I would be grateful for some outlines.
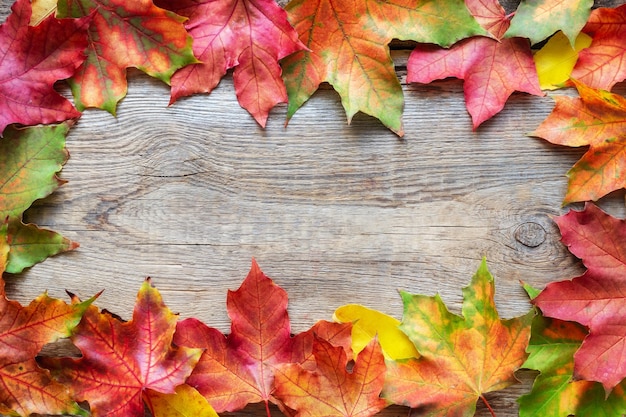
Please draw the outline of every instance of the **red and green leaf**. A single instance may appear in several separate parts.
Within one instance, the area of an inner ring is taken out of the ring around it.
[[[572,211],[556,219],[562,235],[562,241],[574,255],[582,259],[587,270],[582,276],[569,280],[549,284],[533,301],[546,316],[563,320],[575,321],[589,328],[589,334],[574,355],[574,376],[578,379],[601,382],[608,393],[626,377],[626,327],[625,323],[626,283],[626,223],[605,213],[591,203],[587,203],[583,211]]]
[[[562,97],[555,97],[556,104],[551,114],[531,135],[543,138],[554,144],[576,147],[589,145],[589,149],[583,156],[568,172],[569,181],[567,193],[564,200],[565,204],[579,201],[596,200],[615,190],[626,187],[626,99],[619,95],[591,88],[577,81],[573,81],[580,94],[580,98]]]
[[[580,52],[578,61],[572,73],[572,77],[594,88],[607,90],[611,90],[615,84],[626,79],[626,47],[624,43],[626,36],[626,4],[614,9],[606,8],[600,8],[593,11],[583,31],[593,38],[591,46]]]
[[[530,337],[530,327],[534,312],[530,312],[524,316],[507,320],[501,320],[495,307],[494,299],[495,287],[493,278],[483,262],[469,286],[463,289],[464,298],[461,317],[449,312],[439,296],[413,295],[403,292],[404,312],[401,328],[413,342],[421,356],[421,358],[387,363],[388,373],[383,397],[395,403],[409,406],[413,408],[424,407],[430,416],[473,416],[477,400],[489,392],[502,389],[517,382],[514,373],[523,363],[527,355],[525,351]]]
[[[172,73],[186,65],[197,62],[191,49],[192,42],[183,25],[184,18],[155,6],[151,0],[134,0],[130,2],[122,0],[58,0],[57,16],[79,18],[85,16],[90,16],[88,32],[87,59],[78,69],[70,81],[77,107],[81,110],[90,107],[102,108],[115,115],[117,103],[127,94],[126,68],[135,67],[149,75],[169,84]]]
[[[56,378],[71,388],[77,401],[88,401],[92,416],[128,417],[144,415],[143,397],[146,389],[172,395],[176,387],[183,384],[199,359],[202,350],[171,345],[177,318],[164,304],[160,294],[147,279],[138,294],[132,320],[124,323],[107,312],[100,312],[96,306],[90,306],[71,338],[73,342],[82,352],[81,359],[49,359],[45,361],[46,367],[52,370]]]
[[[387,45],[394,38],[424,42],[431,42],[446,46],[468,36],[485,33],[470,15],[463,2],[455,0],[444,1],[397,0],[382,2],[370,0],[357,0],[334,2],[327,0],[293,0],[286,7],[290,21],[299,33],[300,39],[310,50],[298,52],[283,60],[284,77],[289,97],[288,120],[307,101],[324,81],[329,82],[339,94],[349,122],[356,113],[360,111],[377,118],[386,126],[399,135],[404,134],[401,119],[404,104],[402,92]]]
[[[188,66],[178,71],[172,78],[172,88],[171,103],[175,102],[178,98],[196,93],[209,93],[216,87],[228,69],[234,68],[233,76],[236,93],[241,106],[248,110],[261,126],[265,126],[270,111],[276,104],[287,102],[287,93],[281,77],[281,69],[277,61],[306,47],[299,41],[297,33],[288,22],[286,12],[272,0],[225,0],[217,1],[209,0],[197,1],[157,0],[156,5],[190,18],[184,25],[194,39],[193,50],[200,63]]]
[[[474,129],[503,109],[506,102],[513,92],[518,91],[541,96],[543,94],[540,88],[537,75],[528,40],[520,38],[507,38],[500,41],[484,37],[475,37],[459,42],[448,50],[432,45],[420,44],[411,53],[407,66],[407,82],[429,83],[438,79],[453,77],[464,80],[466,107],[472,118]],[[497,4],[497,0],[485,1],[475,0],[467,3],[469,8],[489,27],[495,37],[499,38],[507,28],[507,23],[494,24],[494,22],[506,22],[505,10]]]
[[[5,23],[0,26],[0,136],[6,127],[11,124],[33,125],[59,122],[74,118],[79,118],[80,114],[69,101],[56,92],[53,87],[55,82],[71,77],[85,59],[84,52],[87,43],[86,28],[90,19],[57,19],[51,15],[36,26],[29,26],[31,15],[31,3],[27,0],[17,0],[12,7],[12,12]]]
[[[65,182],[56,177],[68,157],[65,147],[65,139],[71,124],[64,123],[59,125],[34,127],[19,129],[10,126],[4,131],[5,135],[0,141],[0,219],[9,219],[8,240],[11,247],[7,268],[7,272],[16,273],[59,252],[75,249],[78,245],[54,232],[41,229],[31,224],[26,225],[22,223],[22,216],[25,210],[29,208],[34,201],[46,197]]]

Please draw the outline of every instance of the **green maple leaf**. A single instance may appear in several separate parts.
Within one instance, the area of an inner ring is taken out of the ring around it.
[[[573,48],[577,36],[585,25],[590,15],[594,0],[526,0],[521,3],[511,22],[511,25],[504,37],[520,37],[529,38],[532,44],[539,43],[560,30],[565,34]]]
[[[469,286],[463,289],[464,298],[461,317],[449,312],[439,296],[413,295],[403,292],[404,312],[401,328],[414,343],[421,357],[404,361],[389,361],[387,382],[383,391],[383,397],[395,403],[421,409],[428,416],[445,416],[468,417],[474,415],[477,400],[481,398],[488,406],[484,393],[502,389],[517,382],[514,373],[526,359],[526,349],[530,335],[530,325],[534,314],[534,310],[521,317],[505,320],[500,319],[494,304],[494,281],[484,260]]]
[[[9,126],[4,133],[4,137],[0,142],[0,220],[8,219],[8,239],[10,250],[6,272],[17,273],[59,252],[75,249],[79,245],[54,232],[38,228],[36,225],[22,223],[22,216],[35,200],[46,197],[64,183],[56,176],[69,156],[65,148],[65,137],[70,127],[69,122],[53,126],[44,126],[19,129]]]
[[[394,38],[427,42],[447,46],[465,37],[486,33],[470,14],[463,1],[457,0],[440,1],[404,0],[363,0],[336,2],[325,0],[293,0],[286,7],[289,20],[298,32],[301,40],[310,50],[297,52],[282,60],[283,74],[289,98],[288,119],[313,95],[323,81],[330,83],[340,96],[349,121],[359,111],[378,118],[386,126],[399,135],[404,134],[401,119],[404,102],[402,92],[387,45]]]

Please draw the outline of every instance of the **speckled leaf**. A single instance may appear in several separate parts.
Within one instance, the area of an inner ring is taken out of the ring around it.
[[[404,134],[401,119],[403,108],[403,95],[387,45],[394,38],[436,43],[446,46],[468,36],[485,33],[472,17],[462,1],[456,0],[441,1],[391,0],[383,2],[374,0],[353,0],[338,2],[326,0],[292,0],[286,7],[290,21],[298,32],[301,40],[310,50],[296,53],[282,61],[289,100],[288,119],[312,96],[322,82],[328,81],[339,94],[349,122],[356,113],[360,111],[378,118],[386,126],[399,135]]]
[[[626,79],[626,48],[623,43],[626,38],[626,4],[614,9],[600,8],[593,11],[583,31],[593,38],[591,46],[580,53],[579,59],[572,73],[572,77],[594,88],[600,89],[611,90],[615,84]]]
[[[527,355],[525,351],[530,337],[530,327],[534,312],[530,312],[524,316],[507,320],[501,320],[496,310],[494,301],[495,285],[484,260],[469,286],[463,289],[462,317],[449,312],[439,296],[412,295],[405,292],[401,293],[404,304],[404,312],[401,328],[414,343],[422,357],[405,361],[387,361],[388,374],[383,397],[395,403],[409,406],[413,408],[422,407],[427,416],[447,416],[468,417],[474,415],[477,400],[481,398],[485,401],[483,394],[489,392],[502,389],[517,382],[514,373],[523,363]]]
[[[25,416],[35,413],[42,414],[82,414],[81,410],[76,403],[72,401],[67,388],[52,379],[49,372],[39,367],[34,359],[45,344],[53,342],[60,338],[69,336],[92,300],[79,304],[69,304],[49,297],[45,294],[38,297],[25,307],[6,298],[2,274],[8,258],[7,228],[4,224],[0,229],[0,387],[0,412]]]
[[[72,389],[76,401],[88,401],[92,416],[123,417],[144,416],[143,394],[147,389],[166,394],[174,393],[176,387],[183,384],[203,352],[199,349],[172,346],[172,338],[178,318],[164,304],[160,294],[147,279],[140,289],[131,322],[123,322],[106,312],[101,312],[94,305],[88,308],[71,338],[73,342],[82,352],[82,357],[78,359],[63,358],[59,359],[52,358],[44,360],[46,367],[52,370],[55,377]]]
[[[123,0],[59,0],[57,14],[61,17],[77,17],[90,16],[91,20],[88,31],[87,59],[70,80],[77,107],[81,110],[88,107],[98,107],[115,114],[117,104],[127,93],[126,71],[127,67],[135,67],[169,84],[171,75],[178,69],[197,61],[194,57],[191,48],[192,41],[183,25],[184,18],[154,6],[151,0],[134,0],[130,2]]]
[[[12,12],[5,23],[0,26],[0,136],[7,125],[18,123],[24,125],[34,125],[42,123],[52,123],[74,118],[78,118],[80,114],[69,101],[57,93],[53,87],[55,82],[72,76],[85,57],[83,52],[87,44],[86,31],[88,19],[74,20],[70,19],[60,20],[51,15],[35,27],[29,26],[31,15],[31,3],[27,0],[17,0],[12,7]]]
[[[562,234],[562,241],[572,253],[583,260],[587,270],[581,277],[549,284],[533,301],[546,316],[563,320],[575,321],[589,328],[590,332],[574,356],[574,378],[600,382],[608,393],[626,377],[626,363],[625,359],[626,333],[625,316],[626,290],[626,225],[624,220],[617,219],[605,213],[591,203],[587,203],[583,211],[572,211],[555,219]]]
[[[34,201],[48,196],[64,182],[56,176],[69,156],[65,148],[65,138],[71,126],[66,123],[55,126],[44,126],[19,129],[8,127],[5,131],[5,136],[0,141],[0,179],[0,212],[0,219],[9,219],[9,234],[8,239],[11,246],[7,271],[13,273],[21,272],[24,268],[29,267],[51,255],[76,248],[78,245],[53,232],[40,229],[33,225],[23,225],[22,214]]]
[[[619,95],[599,90],[595,90],[578,82],[574,81],[581,98],[555,97],[556,104],[552,112],[531,135],[540,137],[554,144],[576,147],[589,146],[589,149],[568,173],[569,181],[567,193],[564,200],[565,204],[579,201],[596,200],[611,192],[626,186],[626,99]]]
[[[376,339],[372,340],[359,354],[350,372],[347,371],[348,359],[345,352],[341,347],[337,347],[322,339],[317,339],[312,346],[316,364],[315,370],[309,370],[298,364],[286,364],[278,367],[275,377],[275,396],[279,398],[300,417],[325,417],[329,416],[364,417],[372,416],[387,406],[387,402],[379,396],[385,380],[385,364],[382,352]]]
[[[516,37],[529,38],[532,44],[536,44],[546,39],[558,31],[562,31],[570,41],[571,46],[574,46],[575,39],[588,20],[594,0],[525,0],[520,4],[504,37]]]
[[[411,54],[407,66],[407,82],[429,83],[438,79],[454,77],[464,80],[466,107],[472,118],[474,130],[482,123],[501,111],[511,94],[516,91],[520,91],[536,95],[543,95],[539,85],[537,75],[528,40],[520,38],[510,38],[499,41],[484,37],[476,37],[459,42],[449,49],[444,49],[433,45],[419,44]],[[504,9],[497,5],[497,0],[468,2],[473,14],[479,14],[484,17],[497,10],[494,19],[505,19]],[[501,32],[506,29],[506,25],[502,24],[497,26],[491,26],[492,34],[497,38],[501,36]]]
[[[249,111],[261,126],[265,126],[270,111],[276,104],[287,102],[287,93],[281,77],[281,69],[277,61],[296,51],[306,49],[299,40],[297,32],[289,24],[285,11],[277,5],[274,0],[182,0],[156,0],[157,5],[189,18],[185,25],[194,40],[193,49],[195,54],[202,62],[182,69],[173,76],[171,103],[181,97],[201,92],[210,92],[215,88],[228,69],[234,68],[233,77],[236,92],[240,105]]]

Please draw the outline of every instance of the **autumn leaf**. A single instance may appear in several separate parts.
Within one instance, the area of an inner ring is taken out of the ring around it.
[[[347,304],[336,309],[332,319],[341,323],[352,323],[352,350],[356,355],[360,352],[376,337],[379,341],[383,353],[387,359],[402,359],[419,357],[419,355],[414,345],[406,335],[399,329],[400,321],[381,312],[356,304]]]
[[[151,0],[135,0],[131,2],[120,0],[58,0],[57,16],[79,18],[85,16],[91,17],[88,29],[87,59],[78,69],[70,81],[77,107],[82,110],[88,107],[102,108],[115,115],[116,104],[126,95],[127,88],[126,71],[127,67],[135,67],[149,75],[169,84],[172,74],[178,69],[197,61],[193,55],[191,48],[192,40],[187,34],[183,25],[184,18],[154,6]]]
[[[532,44],[536,44],[546,39],[558,31],[562,31],[569,40],[571,46],[574,46],[576,38],[588,20],[593,4],[593,0],[526,0],[521,2],[511,21],[511,25],[504,37],[516,37],[529,38]]]
[[[172,93],[170,103],[175,102],[178,98],[200,92],[209,93],[215,88],[228,69],[234,68],[233,76],[236,93],[240,104],[249,111],[261,126],[265,126],[270,111],[276,104],[287,102],[287,93],[281,77],[281,69],[277,61],[295,52],[306,48],[299,40],[297,33],[288,22],[286,12],[272,0],[224,0],[220,1],[206,0],[202,1],[188,0],[156,0],[156,5],[190,18],[184,25],[194,39],[193,48],[194,54],[203,62],[180,69],[172,78]]]
[[[295,53],[282,61],[285,83],[289,97],[288,120],[307,101],[324,81],[329,82],[339,94],[349,122],[356,113],[360,111],[377,118],[386,126],[401,136],[403,132],[401,117],[403,109],[403,95],[387,45],[393,38],[435,43],[447,46],[465,37],[485,33],[470,15],[463,2],[459,0],[438,1],[404,0],[391,0],[383,2],[371,0],[356,0],[337,2],[326,0],[292,0],[286,7],[289,19],[299,34],[301,40],[310,50]]]
[[[624,355],[626,343],[626,329],[624,311],[626,288],[624,277],[626,272],[626,226],[624,221],[611,217],[591,203],[587,203],[583,211],[572,211],[555,219],[561,231],[562,241],[574,255],[582,259],[587,270],[582,276],[569,280],[549,284],[533,301],[541,310],[545,316],[565,320],[574,321],[588,327],[590,332],[574,356],[574,378],[601,382],[607,394],[626,377],[626,361]]]
[[[70,102],[55,91],[53,86],[56,81],[71,77],[85,59],[84,52],[87,42],[85,32],[89,19],[57,19],[52,16],[48,17],[35,27],[29,26],[31,15],[31,3],[27,0],[17,0],[12,7],[12,12],[0,27],[0,133],[9,125],[17,123],[24,125],[48,124],[80,117],[79,113]]]
[[[587,85],[597,89],[611,90],[615,84],[626,79],[626,48],[623,43],[626,38],[626,4],[614,9],[606,8],[600,8],[593,11],[583,31],[593,38],[591,46],[582,51],[572,73],[572,77]]]
[[[469,286],[463,289],[462,317],[449,312],[438,294],[433,297],[401,293],[404,305],[404,312],[401,328],[414,343],[421,357],[404,361],[387,361],[387,380],[382,396],[395,403],[421,409],[429,416],[473,416],[478,398],[488,404],[483,394],[504,388],[517,382],[514,373],[526,359],[526,349],[530,335],[530,327],[534,312],[530,312],[524,316],[507,320],[500,320],[494,302],[494,282],[484,260]]]
[[[175,388],[175,394],[165,394],[154,391],[148,390],[144,392],[145,399],[151,412],[153,417],[218,417],[218,415],[205,398],[199,392],[189,385],[181,385]]]
[[[51,298],[44,294],[36,298],[26,307],[6,298],[4,281],[2,277],[8,259],[9,247],[7,240],[7,226],[3,225],[0,229],[0,387],[0,412],[4,414],[28,416],[34,413],[43,414],[83,414],[79,406],[72,400],[66,387],[52,379],[49,372],[39,367],[34,359],[45,344],[54,342],[60,338],[69,336],[80,320],[85,310],[93,300],[69,305],[59,300]]]
[[[9,219],[8,239],[11,249],[6,272],[17,273],[52,255],[77,248],[78,244],[62,237],[56,233],[39,228],[32,224],[22,224],[22,214],[36,200],[46,197],[64,183],[56,176],[69,156],[65,148],[65,138],[71,125],[66,123],[55,126],[43,126],[18,129],[8,126],[0,143],[0,219]]]
[[[541,88],[551,90],[563,87],[569,80],[573,69],[579,56],[579,52],[591,44],[591,37],[582,32],[577,36],[574,47],[570,45],[569,41],[563,33],[559,31],[553,36],[549,40],[543,47],[534,54],[534,59]]]
[[[621,96],[604,91],[593,89],[579,82],[572,80],[579,92],[581,98],[555,97],[556,104],[552,112],[540,126],[529,135],[540,137],[554,144],[576,147],[589,145],[589,149],[583,156],[568,172],[569,181],[567,193],[564,199],[564,204],[580,201],[597,200],[610,192],[626,186],[624,168],[626,164],[625,156],[626,132],[626,99]]]
[[[75,400],[88,402],[92,416],[127,417],[144,415],[143,395],[147,389],[164,394],[173,394],[176,387],[183,384],[203,352],[199,349],[172,346],[172,340],[177,318],[164,304],[160,294],[147,279],[140,289],[131,322],[122,322],[106,311],[100,312],[94,305],[88,308],[71,338],[73,342],[82,352],[82,358],[47,359],[43,362],[47,368],[53,370],[54,377],[73,389]]]
[[[583,417],[617,416],[626,413],[626,404],[623,387],[619,385],[606,399],[604,390],[599,383],[573,379],[574,361],[573,356],[587,334],[586,328],[578,324],[536,315],[532,325],[532,334],[528,349],[530,355],[522,367],[539,371],[540,373],[533,383],[532,391],[518,399],[520,407],[519,412],[520,417],[558,417],[572,415]]]
[[[407,82],[429,83],[438,79],[453,77],[464,80],[464,90],[467,109],[472,118],[474,129],[503,109],[506,102],[513,92],[518,91],[541,96],[543,93],[540,88],[528,40],[521,38],[507,38],[500,41],[484,37],[476,37],[461,41],[449,49],[440,48],[434,45],[420,44],[412,51],[407,66]],[[505,19],[505,10],[494,0],[484,1],[474,0],[467,3],[473,14],[485,17],[498,10],[492,18],[497,21]],[[496,38],[500,38],[507,27],[506,23],[491,27],[492,33]]]
[[[359,354],[350,372],[347,371],[348,359],[343,349],[332,345],[322,339],[317,339],[313,345],[313,351],[317,366],[314,371],[307,370],[298,364],[288,364],[280,366],[276,374],[276,389],[275,396],[279,398],[300,417],[311,416],[372,416],[387,406],[386,401],[379,397],[385,378],[385,364],[381,349],[376,339],[370,342]]]

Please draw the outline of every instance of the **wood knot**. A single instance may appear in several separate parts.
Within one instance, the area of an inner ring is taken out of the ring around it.
[[[540,245],[545,241],[547,232],[545,230],[540,224],[533,222],[527,222],[518,226],[516,230],[514,235],[516,240],[522,244],[528,247],[534,248]]]

